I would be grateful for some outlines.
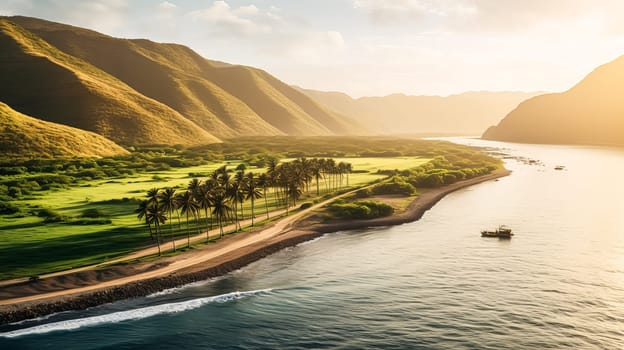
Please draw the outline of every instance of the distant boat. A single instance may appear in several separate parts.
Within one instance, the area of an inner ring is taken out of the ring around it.
[[[489,237],[504,238],[508,239],[512,237],[513,236],[512,229],[505,226],[506,225],[501,225],[495,230],[482,230],[481,232],[481,236],[484,237]]]
[[[553,169],[558,170],[564,170],[565,168],[565,166],[559,165],[558,165]]]

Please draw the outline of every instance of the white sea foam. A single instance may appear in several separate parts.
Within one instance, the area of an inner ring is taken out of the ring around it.
[[[191,283],[179,287],[171,288],[167,289],[147,295],[146,298],[152,298],[161,296],[166,295],[175,294],[189,288],[197,287],[205,285],[219,280],[224,278],[224,275],[219,277],[211,278],[209,279]]]
[[[50,323],[3,333],[0,333],[0,337],[12,338],[21,336],[37,334],[42,334],[55,331],[74,330],[79,328],[92,326],[109,323],[116,323],[125,321],[143,319],[158,315],[182,312],[198,308],[209,303],[222,303],[252,296],[261,295],[268,293],[272,290],[270,289],[249,291],[235,292],[214,296],[173,303],[158,305],[95,316],[78,319],[68,320]]]

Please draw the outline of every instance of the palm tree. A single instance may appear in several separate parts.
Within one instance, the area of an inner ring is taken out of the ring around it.
[[[153,188],[147,191],[147,209],[153,205],[157,204],[159,199],[160,189],[158,188]],[[159,239],[159,235],[157,233],[156,236],[157,240]]]
[[[235,175],[235,180],[238,184],[238,188],[239,192],[237,198],[240,204],[241,216],[239,222],[243,220],[244,220],[244,206],[243,206],[245,198],[246,188],[247,185],[246,178],[244,170],[240,170],[242,171],[238,171]]]
[[[318,197],[320,195],[319,184],[319,179],[323,176],[322,173],[322,164],[320,160],[315,158],[312,163],[311,168],[311,175],[315,178],[316,182],[316,191]]]
[[[158,202],[160,189],[156,188],[153,188],[147,191],[148,204],[150,205]]]
[[[199,209],[199,206],[194,197],[190,191],[185,191],[184,193],[177,196],[177,201],[178,206],[181,210],[181,214],[186,215],[187,229],[187,247],[190,247],[190,233],[189,214],[196,218],[196,214]]]
[[[346,168],[347,166],[345,162],[339,162],[337,166],[337,170],[339,177],[340,181],[339,182],[339,186],[342,187],[343,179],[343,174],[347,173],[346,172]]]
[[[335,187],[336,183],[335,174],[337,173],[336,168],[336,163],[334,159],[330,158],[329,158],[327,159],[326,160],[326,167],[325,169],[326,173],[330,174],[330,188],[333,192],[334,188],[332,186],[332,180],[333,180],[333,184]],[[332,175],[334,175],[332,179]]]
[[[212,205],[211,191],[206,183],[205,183],[200,186],[198,190],[196,199],[198,204],[200,208],[204,209],[205,216],[206,222],[206,241],[209,241],[209,232],[211,228],[211,224],[212,223],[208,224],[209,218],[209,210]],[[210,220],[211,223],[211,217]]]
[[[242,182],[236,181],[237,180],[230,182],[229,190],[230,191],[226,190],[226,194],[231,200],[233,204],[234,218],[234,222],[237,229],[240,229],[240,224],[238,214],[238,203],[242,201],[243,197],[242,186]]]
[[[223,237],[224,234],[223,229],[223,218],[227,218],[231,207],[227,204],[228,199],[228,195],[226,193],[224,188],[220,187],[214,190],[213,197],[213,215],[216,215],[218,222],[220,230],[220,237]]]
[[[176,207],[176,198],[175,189],[171,188],[167,188],[162,192],[160,193],[159,198],[161,207],[164,212],[169,213],[170,223],[170,230],[172,243],[174,252],[176,251],[174,231],[173,230],[173,220],[170,219],[173,217],[173,212]]]
[[[193,178],[189,183],[187,187],[187,188],[193,195],[197,194],[197,190],[198,192],[200,185],[201,187],[201,182],[199,179],[195,178]]]
[[[301,197],[302,193],[301,189],[297,183],[295,182],[291,182],[288,187],[288,191],[287,193],[288,199],[293,201],[293,206],[296,206],[296,201]]]
[[[153,235],[152,228],[147,216],[148,208],[149,205],[148,200],[144,200],[139,203],[139,207],[134,211],[137,215],[138,220],[143,220],[148,227],[150,234],[150,238],[153,239]]]
[[[258,183],[255,178],[253,172],[251,172],[246,175],[245,198],[247,199],[251,199],[251,219],[252,221],[251,226],[254,226],[254,220],[255,216],[254,213],[255,199],[259,199],[263,196],[258,187],[259,187]]]
[[[154,224],[157,241],[158,251],[158,256],[162,255],[161,254],[160,239],[160,225],[165,223],[167,219],[159,203],[155,202],[150,204],[147,210],[146,216],[149,222]]]
[[[347,176],[347,188],[349,185],[349,174],[352,173],[353,169],[352,164],[350,163],[344,163],[346,164],[345,168]]]
[[[258,186],[262,187],[263,191],[263,195],[265,204],[266,218],[269,219],[268,203],[267,198],[266,192],[268,187],[269,187],[269,179],[266,173],[262,173],[258,178]]]

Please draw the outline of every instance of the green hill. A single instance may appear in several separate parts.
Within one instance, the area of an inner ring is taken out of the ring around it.
[[[355,99],[341,92],[329,92],[299,89],[313,99],[339,113],[361,122],[367,128],[382,134],[423,134],[472,135],[481,134],[484,129],[497,122],[520,102],[537,94],[535,93],[511,92],[469,92],[445,97],[437,96],[412,96],[400,94],[396,94],[380,97],[363,97]]]
[[[187,47],[174,44],[162,44],[143,39],[131,40],[114,38],[89,30],[32,18],[15,16],[9,19],[33,32],[62,51],[86,61],[122,81],[140,93],[165,104],[210,133],[224,137],[259,135],[326,135],[364,133],[363,129],[354,122],[323,108],[309,98],[265,72],[251,67],[237,66],[205,59]]]
[[[547,94],[535,97],[524,102],[511,112],[496,126],[489,128],[483,135],[484,139],[531,143],[611,145],[624,145],[624,100],[621,95],[624,88],[624,55],[611,62],[597,68],[571,89],[562,93]]]
[[[26,155],[30,157],[103,157],[129,153],[127,151],[113,142],[97,134],[90,132],[33,118],[15,111],[0,101],[0,147],[4,156],[22,156]]]
[[[0,99],[18,111],[45,120],[95,132],[119,143],[127,145],[140,144],[183,144],[187,145],[211,143],[219,140],[169,107],[157,101],[146,97],[119,80],[85,61],[60,51],[36,35],[5,19],[0,19],[0,45],[3,51],[0,57]]]

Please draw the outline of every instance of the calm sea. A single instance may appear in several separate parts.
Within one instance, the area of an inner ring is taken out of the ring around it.
[[[418,222],[395,227],[335,233],[281,252],[221,278],[194,284],[147,297],[110,304],[84,311],[63,313],[0,328],[0,349],[290,349],[329,348],[352,349],[371,348],[404,349],[624,349],[624,149],[509,144],[455,138],[457,142],[493,147],[509,155],[506,166],[514,172],[511,176],[468,188],[447,196]],[[479,230],[508,224],[516,234],[512,240],[480,238]],[[557,165],[565,166],[565,170],[554,170]]]

